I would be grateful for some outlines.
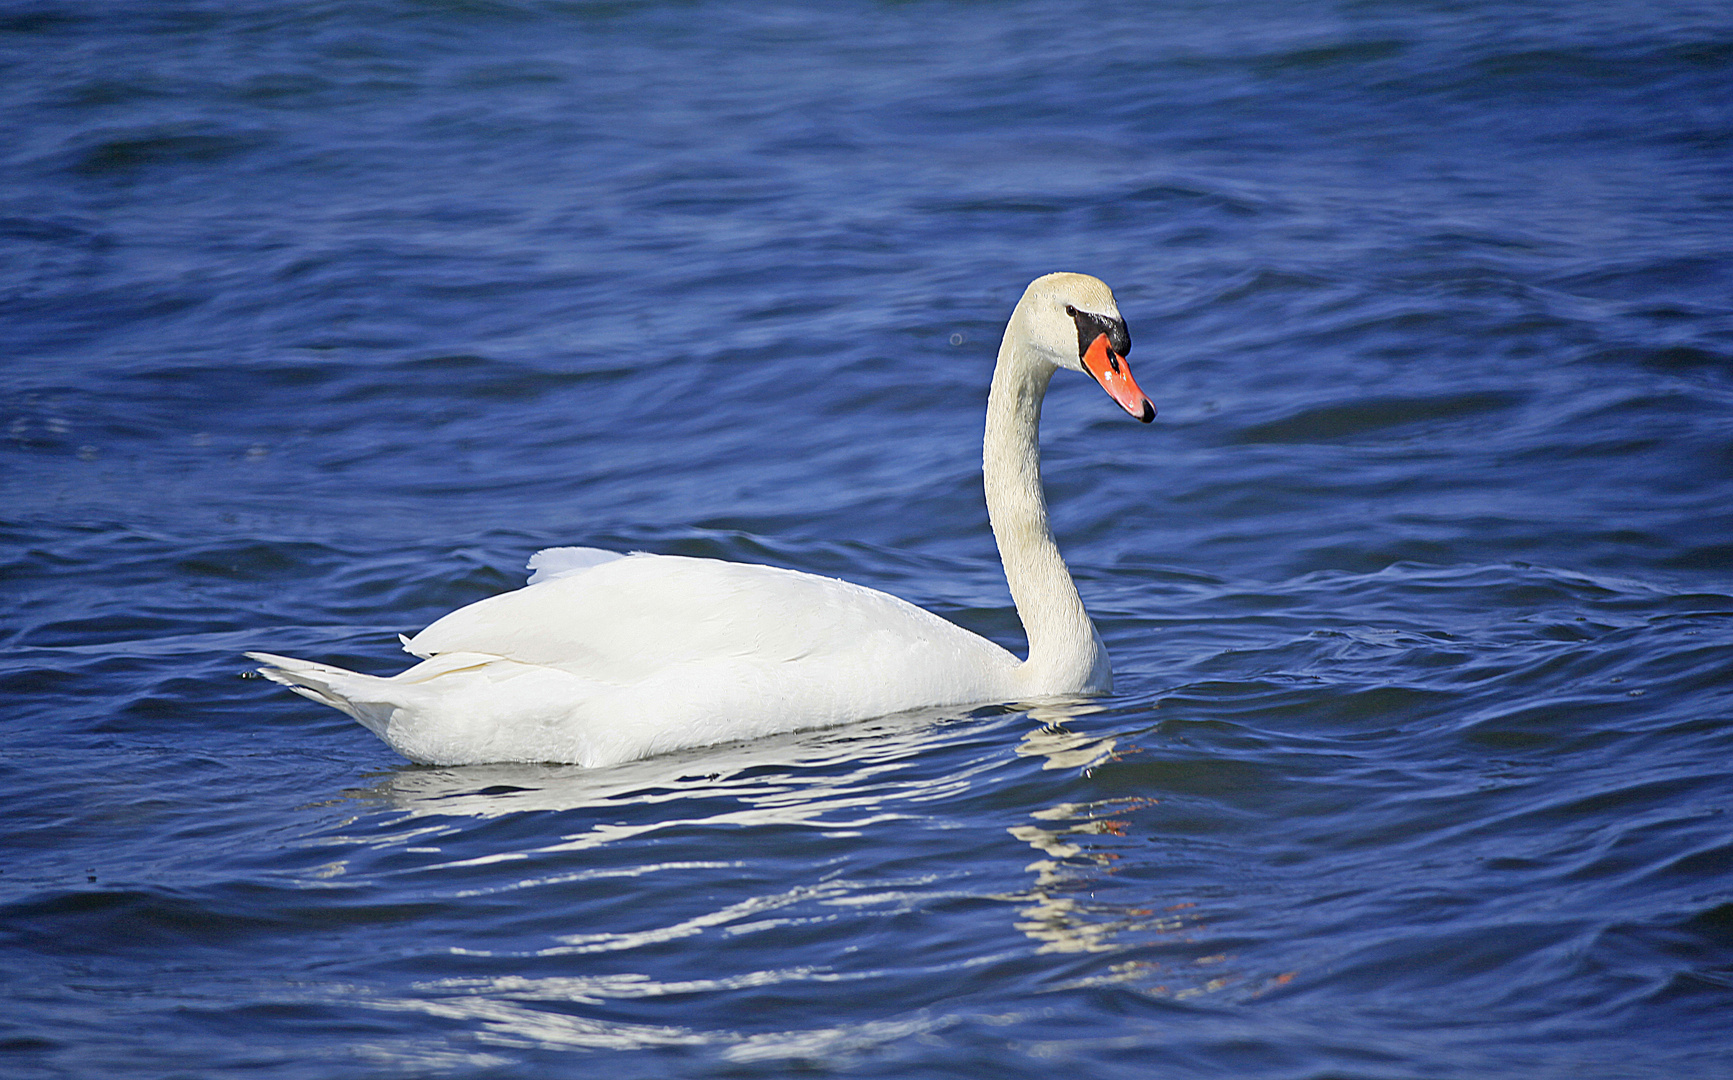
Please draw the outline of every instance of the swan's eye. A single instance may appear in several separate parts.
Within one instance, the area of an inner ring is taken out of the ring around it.
[[[1066,311],[1074,320],[1078,333],[1078,357],[1084,356],[1097,337],[1107,336],[1110,351],[1123,357],[1129,353],[1131,342],[1123,320],[1117,317],[1102,316],[1086,311],[1079,311],[1072,305],[1066,305]]]

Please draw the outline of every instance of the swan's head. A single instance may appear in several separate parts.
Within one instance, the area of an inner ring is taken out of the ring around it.
[[[1130,347],[1129,332],[1107,284],[1092,276],[1074,273],[1052,273],[1032,281],[1018,305],[1012,319],[1020,324],[1022,343],[1053,366],[1087,373],[1128,413],[1146,424],[1155,418],[1156,409],[1133,379],[1125,359]]]

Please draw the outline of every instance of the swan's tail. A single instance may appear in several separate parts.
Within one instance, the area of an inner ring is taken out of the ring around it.
[[[342,711],[382,737],[394,706],[386,702],[358,700],[358,691],[369,683],[384,682],[377,678],[338,667],[261,652],[247,652],[246,656],[267,666],[258,669],[259,674],[309,699]]]

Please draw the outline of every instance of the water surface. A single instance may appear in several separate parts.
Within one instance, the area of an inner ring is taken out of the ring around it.
[[[0,1069],[10,1076],[505,1077],[599,1076],[1596,1078],[1717,1075],[1733,1069],[1733,541],[1733,20],[1719,3],[1159,3],[1085,14],[1063,3],[802,6],[397,0],[356,3],[43,0],[0,11],[0,673],[7,828],[0,832]],[[886,588],[1019,650],[1022,644],[980,505],[979,426],[998,333],[1026,282],[1056,268],[1108,279],[1132,328],[1132,367],[1162,413],[1145,429],[1081,379],[1057,380],[1045,414],[1045,475],[1059,538],[1114,659],[1116,693],[1073,708],[938,710],[588,771],[560,766],[414,767],[340,715],[241,675],[250,648],[387,672],[404,664],[395,635],[511,587],[536,548],[576,543],[767,562]]]

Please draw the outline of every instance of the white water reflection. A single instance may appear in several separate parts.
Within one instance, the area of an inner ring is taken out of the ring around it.
[[[1014,826],[1007,831],[1046,856],[1027,865],[1036,876],[1015,927],[1040,944],[1038,952],[1106,952],[1121,947],[1115,938],[1129,931],[1166,934],[1182,930],[1186,921],[1175,911],[1159,912],[1143,907],[1127,908],[1078,899],[1091,892],[1098,876],[1114,873],[1123,854],[1088,842],[1089,838],[1125,836],[1127,823],[1107,815],[1130,812],[1154,800],[1131,797],[1082,804],[1065,803],[1031,814],[1042,824]]]
[[[1095,702],[1048,704],[1022,715],[909,714],[838,728],[708,748],[597,770],[545,764],[400,769],[348,797],[408,816],[368,817],[372,825],[338,841],[369,848],[453,855],[416,871],[433,873],[517,861],[525,865],[464,883],[455,895],[500,894],[602,878],[644,879],[621,887],[654,898],[687,873],[720,884],[713,902],[531,935],[497,949],[482,941],[450,945],[451,953],[505,966],[494,973],[419,985],[415,994],[373,1003],[381,1009],[407,1009],[474,1028],[481,1046],[613,1049],[709,1045],[731,1060],[769,1060],[795,1053],[841,1053],[909,1036],[906,1027],[948,1023],[943,1016],[760,1034],[688,1027],[672,1014],[662,1023],[601,1022],[586,1012],[610,1001],[737,993],[779,984],[879,983],[887,971],[876,966],[834,966],[823,957],[766,967],[703,972],[632,957],[667,956],[668,946],[709,957],[739,935],[873,918],[883,911],[921,913],[946,894],[981,897],[964,880],[927,867],[888,876],[817,872],[737,890],[723,886],[753,861],[738,845],[658,847],[658,832],[683,829],[723,838],[739,826],[795,826],[878,845],[952,807],[1059,770],[1084,774],[1129,753],[1123,734],[1088,734],[1070,726],[1103,709]],[[1187,904],[1132,906],[1097,900],[1094,894],[1132,852],[1126,819],[1154,800],[1122,797],[1060,803],[1029,811],[1021,823],[986,805],[972,820],[1035,851],[1027,888],[994,896],[1015,914],[1006,922],[1041,954],[1107,954],[1099,968],[1074,975],[1075,986],[1123,982],[1149,991],[1159,966],[1128,951],[1187,932]],[[570,815],[527,843],[477,850],[474,822],[549,811]],[[522,965],[567,959],[579,969],[606,956],[629,970],[532,977]],[[625,863],[545,857],[603,847],[620,849]],[[1164,975],[1188,994],[1209,982],[1168,968]]]
[[[926,710],[846,726],[695,749],[595,770],[565,765],[505,764],[442,768],[404,767],[369,788],[349,793],[354,798],[379,801],[415,816],[491,818],[526,812],[673,804],[697,798],[738,802],[740,810],[692,819],[673,817],[630,825],[601,822],[565,838],[564,848],[594,846],[693,821],[733,824],[816,824],[845,832],[904,815],[893,804],[947,798],[967,788],[970,777],[996,763],[989,755],[940,777],[905,775],[914,759],[955,738],[960,715]]]
[[[1149,944],[1152,940],[1185,934],[1192,923],[1187,902],[1115,904],[1096,898],[1102,878],[1118,873],[1133,846],[1118,840],[1127,836],[1131,827],[1126,817],[1159,801],[1150,797],[1126,796],[1085,802],[1063,802],[1030,813],[1031,823],[1007,827],[1009,834],[1030,846],[1041,856],[1024,868],[1035,875],[1029,891],[1016,899],[1022,903],[1016,928],[1038,944],[1039,953],[1111,953]],[[1049,706],[1030,714],[1044,725],[1026,734],[1016,749],[1019,756],[1045,758],[1042,768],[1085,772],[1138,750],[1122,746],[1123,738],[1074,732],[1066,722],[1101,709],[1098,705]],[[1068,986],[1142,981],[1156,969],[1148,962],[1131,959]]]
[[[1024,868],[1035,875],[1028,893],[1005,898],[1020,904],[1016,928],[1037,944],[1037,953],[1124,955],[1128,957],[1053,987],[1063,989],[1122,984],[1153,996],[1178,1000],[1233,990],[1255,997],[1291,980],[1293,972],[1253,979],[1227,966],[1234,957],[1208,950],[1196,903],[1177,897],[1160,898],[1139,893],[1131,904],[1105,898],[1123,892],[1107,887],[1134,853],[1148,854],[1150,847],[1134,841],[1134,815],[1161,802],[1158,797],[1137,795],[1058,804],[1030,812],[1030,823],[1011,826],[1006,830],[1040,855]],[[1084,773],[1141,751],[1118,736],[1097,736],[1071,731],[1065,721],[1096,709],[1087,707],[1042,709],[1043,727],[1026,734],[1015,751],[1022,757],[1044,756],[1043,769],[1072,769]]]
[[[954,1018],[923,1011],[907,1017],[751,1034],[728,1030],[706,1030],[678,1024],[651,1024],[592,1018],[570,1012],[566,1006],[675,994],[718,993],[797,981],[811,976],[802,971],[773,971],[740,978],[659,984],[634,977],[604,981],[560,978],[531,979],[512,977],[443,980],[417,987],[420,996],[369,999],[365,1006],[383,1011],[411,1012],[472,1027],[476,1042],[494,1048],[561,1050],[636,1050],[675,1047],[716,1047],[724,1060],[745,1063],[797,1058],[833,1059],[865,1052],[952,1026]],[[463,1064],[485,1064],[484,1053],[463,1055]],[[373,1055],[386,1060],[403,1060],[396,1052]]]
[[[1081,716],[1103,711],[1103,706],[1087,702],[1046,705],[1030,710],[1029,718],[1043,726],[1026,733],[1015,751],[1021,757],[1044,757],[1043,769],[1086,769],[1109,759],[1118,741],[1114,738],[1104,738],[1071,732],[1064,724]]]
[[[1043,855],[1025,868],[1036,875],[1029,892],[1016,899],[1023,903],[1016,928],[1039,944],[1038,952],[1107,952],[1117,947],[1113,939],[1128,929],[1169,929],[1167,922],[1126,914],[1109,914],[1077,898],[1097,875],[1111,873],[1120,854],[1086,842],[1089,837],[1124,834],[1124,825],[1103,815],[1115,806],[1135,805],[1149,800],[1120,799],[1086,803],[1062,803],[1030,813],[1036,823],[1009,826],[1008,833]],[[1074,732],[1066,726],[1067,721],[1101,709],[1097,705],[1046,706],[1030,714],[1044,725],[1027,733],[1015,749],[1020,757],[1044,757],[1043,770],[1088,770],[1114,758],[1119,739]]]

